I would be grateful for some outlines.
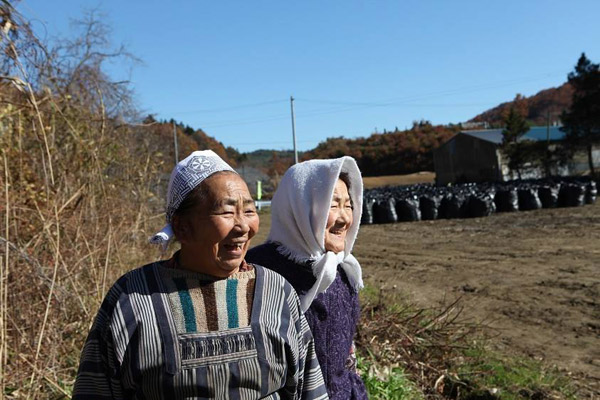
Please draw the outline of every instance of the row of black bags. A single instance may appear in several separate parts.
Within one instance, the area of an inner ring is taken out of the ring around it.
[[[363,211],[361,224],[374,224],[439,219],[484,217],[496,212],[510,212],[560,207],[573,207],[595,203],[597,195],[597,185],[594,180],[582,178],[555,178],[549,179],[505,182],[499,183],[462,184],[453,186],[438,187],[426,184],[420,184],[409,186],[389,187],[366,190],[364,194]]]

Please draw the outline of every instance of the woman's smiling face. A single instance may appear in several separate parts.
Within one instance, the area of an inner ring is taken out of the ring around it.
[[[353,208],[352,201],[349,194],[348,187],[343,180],[338,179],[335,186],[329,211],[325,231],[324,246],[326,251],[330,251],[337,253],[345,250],[345,241],[348,230],[353,222]]]
[[[245,183],[237,174],[220,174],[207,178],[203,183],[206,189],[206,196],[200,205],[188,213],[186,222],[187,232],[179,239],[182,245],[182,262],[185,267],[215,276],[225,277],[237,271],[243,260],[250,245],[250,241],[259,229],[259,219],[252,199]]]

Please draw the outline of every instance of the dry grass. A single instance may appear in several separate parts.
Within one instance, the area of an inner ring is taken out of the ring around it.
[[[457,359],[460,355],[460,350],[470,346],[469,342],[480,329],[477,325],[463,321],[458,300],[438,311],[420,309],[413,307],[402,301],[398,301],[385,295],[382,291],[368,287],[362,293],[362,317],[357,336],[358,349],[372,358],[381,366],[387,368],[400,367],[407,372],[424,395],[437,395],[436,381],[447,376],[451,367],[457,363]]]
[[[435,173],[425,171],[406,175],[397,175],[373,177],[364,177],[363,179],[365,188],[368,189],[386,186],[391,186],[410,185],[420,183],[434,183],[435,179]]]
[[[151,188],[160,175],[156,165],[145,168],[130,151],[123,137],[131,133],[126,129],[107,129],[104,138],[100,138],[99,124],[82,121],[74,113],[58,117],[49,111],[39,113],[27,103],[18,108],[2,107],[1,146],[5,149],[2,176],[5,190],[2,214],[4,231],[1,238],[3,255],[0,294],[3,300],[0,312],[3,383],[4,393],[14,398],[36,398],[68,394],[77,366],[80,349],[93,317],[110,283],[126,270],[148,261],[143,240],[152,229],[149,225]],[[34,128],[40,119],[52,133],[47,140],[50,157],[41,156],[45,146]],[[58,105],[50,98],[44,105],[50,109]],[[50,175],[50,164],[57,178],[53,184]],[[125,145],[116,146],[117,140]],[[117,160],[129,160],[125,164]]]
[[[365,380],[374,384],[374,397],[389,399],[411,399],[415,398],[469,400],[489,400],[534,398],[545,399],[575,399],[577,394],[585,396],[586,390],[577,389],[571,379],[566,374],[532,359],[499,353],[490,350],[489,341],[490,330],[486,326],[469,321],[464,316],[460,298],[442,308],[426,309],[414,306],[393,292],[368,286],[361,292],[362,314],[357,336],[358,353],[370,368],[363,372]],[[402,393],[408,391],[409,395],[389,394],[385,386],[381,387],[381,381],[389,385],[399,374],[402,378]],[[414,391],[415,386],[423,397],[417,396]]]
[[[109,285],[125,271],[151,261],[145,239],[161,222],[157,211],[163,207],[156,194],[161,177],[171,167],[163,161],[171,156],[160,153],[165,146],[120,120],[116,114],[108,114],[105,108],[111,93],[98,89],[112,87],[100,70],[93,74],[86,69],[85,81],[93,90],[77,85],[61,88],[42,86],[38,66],[43,65],[45,73],[52,70],[48,54],[27,29],[27,25],[7,3],[2,3],[0,27],[3,72],[0,84],[0,178],[2,189],[0,250],[0,398],[61,398],[69,396],[78,364],[80,351],[94,316]],[[45,82],[52,80],[55,75],[46,75]]]

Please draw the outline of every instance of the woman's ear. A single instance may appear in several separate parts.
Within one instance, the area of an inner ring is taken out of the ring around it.
[[[178,215],[174,215],[172,218],[172,226],[175,236],[180,243],[186,242],[190,237],[191,232],[189,223],[186,219],[182,218]]]

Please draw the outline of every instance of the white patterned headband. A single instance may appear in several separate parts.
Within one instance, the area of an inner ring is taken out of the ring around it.
[[[176,165],[171,174],[167,194],[166,219],[167,225],[161,230],[148,240],[150,243],[161,244],[164,251],[174,236],[171,224],[173,215],[177,210],[188,194],[198,186],[204,180],[215,173],[222,171],[228,171],[235,172],[231,166],[230,166],[215,153],[211,150],[205,150],[201,151],[195,151]]]

